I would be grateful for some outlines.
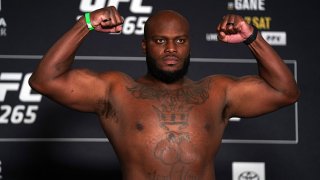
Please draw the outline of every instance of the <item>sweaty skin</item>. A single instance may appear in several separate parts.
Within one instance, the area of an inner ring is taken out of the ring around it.
[[[193,81],[184,76],[172,82],[165,82],[148,73],[136,80],[121,72],[112,71],[99,73],[86,69],[71,69],[76,51],[89,32],[83,19],[83,17],[53,45],[45,55],[30,79],[30,84],[34,89],[61,104],[79,111],[97,113],[102,126],[119,159],[123,174],[123,179],[130,180],[155,180],[159,179],[178,180],[215,180],[214,159],[219,148],[224,130],[228,123],[228,119],[234,116],[241,117],[251,117],[268,113],[295,102],[299,96],[297,85],[290,71],[280,57],[262,37],[259,32],[256,40],[247,46],[257,60],[259,74],[239,78],[223,75],[214,75],[206,77],[198,81]],[[189,23],[185,18],[176,12],[167,10],[156,13],[146,23],[145,35],[141,45],[149,60],[153,62],[158,69],[167,73],[175,72],[182,69],[190,54]],[[241,16],[235,15],[226,15],[217,27],[218,37],[224,43],[241,43],[252,34],[253,28],[245,22]],[[105,32],[116,32],[121,31],[123,21],[118,11],[113,7],[105,7],[91,13],[91,21],[96,31]],[[227,24],[229,22],[235,23],[233,25]]]

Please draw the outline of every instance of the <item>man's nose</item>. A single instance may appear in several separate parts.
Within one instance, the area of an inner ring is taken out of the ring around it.
[[[173,41],[168,41],[166,45],[166,47],[165,52],[172,53],[172,52],[176,52],[177,50],[176,43]]]

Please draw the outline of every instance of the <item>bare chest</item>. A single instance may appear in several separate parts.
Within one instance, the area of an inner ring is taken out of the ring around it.
[[[116,99],[112,102],[105,117],[103,117],[104,127],[119,156],[123,158],[123,162],[134,162],[135,167],[143,167],[152,173],[160,174],[162,176],[171,177],[175,168],[189,170],[183,176],[199,174],[207,166],[211,166],[212,162],[207,159],[212,159],[220,144],[220,140],[223,133],[224,125],[222,122],[220,106],[212,107],[212,98],[209,89],[209,82],[172,91],[156,89],[144,86],[131,86],[121,91],[123,96]]]
[[[111,127],[113,128],[108,131],[118,131],[136,136],[143,134],[147,136],[166,136],[172,138],[176,137],[181,139],[202,138],[212,137],[213,133],[217,134],[216,130],[221,129],[222,121],[221,115],[222,111],[221,106],[216,104],[221,104],[220,99],[215,99],[215,104],[212,103],[212,98],[210,92],[210,82],[208,81],[184,87],[176,90],[168,90],[158,89],[142,85],[129,86],[122,90],[123,94],[122,98],[115,100],[109,108],[105,119],[106,122],[115,124],[117,125],[106,126],[106,128]]]

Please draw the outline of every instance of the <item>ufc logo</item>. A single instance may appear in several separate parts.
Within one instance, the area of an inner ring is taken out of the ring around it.
[[[31,75],[31,73],[27,73],[23,78],[23,73],[13,72],[3,72],[1,73],[0,74],[0,102],[4,102],[8,91],[19,91],[19,100],[22,102],[40,102],[42,98],[42,95],[38,94],[31,94],[32,89],[31,88],[28,83],[28,81]],[[22,79],[22,84],[21,82]]]
[[[80,5],[80,11],[85,12],[89,12],[102,8],[106,6],[114,6],[118,9],[120,3],[130,3],[130,11],[135,14],[149,14],[152,12],[152,8],[154,7],[150,6],[142,5],[142,0],[108,0],[108,3],[107,0],[81,0]]]

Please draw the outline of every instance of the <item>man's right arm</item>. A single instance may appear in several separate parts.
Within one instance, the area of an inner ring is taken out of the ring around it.
[[[81,111],[91,112],[96,111],[97,103],[101,102],[101,98],[107,98],[107,92],[111,82],[112,76],[104,74],[104,75],[95,73],[88,70],[80,69],[71,70],[71,66],[74,60],[75,54],[81,43],[89,32],[84,17],[81,17],[72,28],[63,35],[49,50],[44,56],[33,73],[29,81],[30,86],[39,92],[64,105]],[[105,32],[116,32],[121,31],[121,25],[123,22],[122,18],[114,7],[107,7],[95,11],[91,13],[91,22],[96,31]]]

